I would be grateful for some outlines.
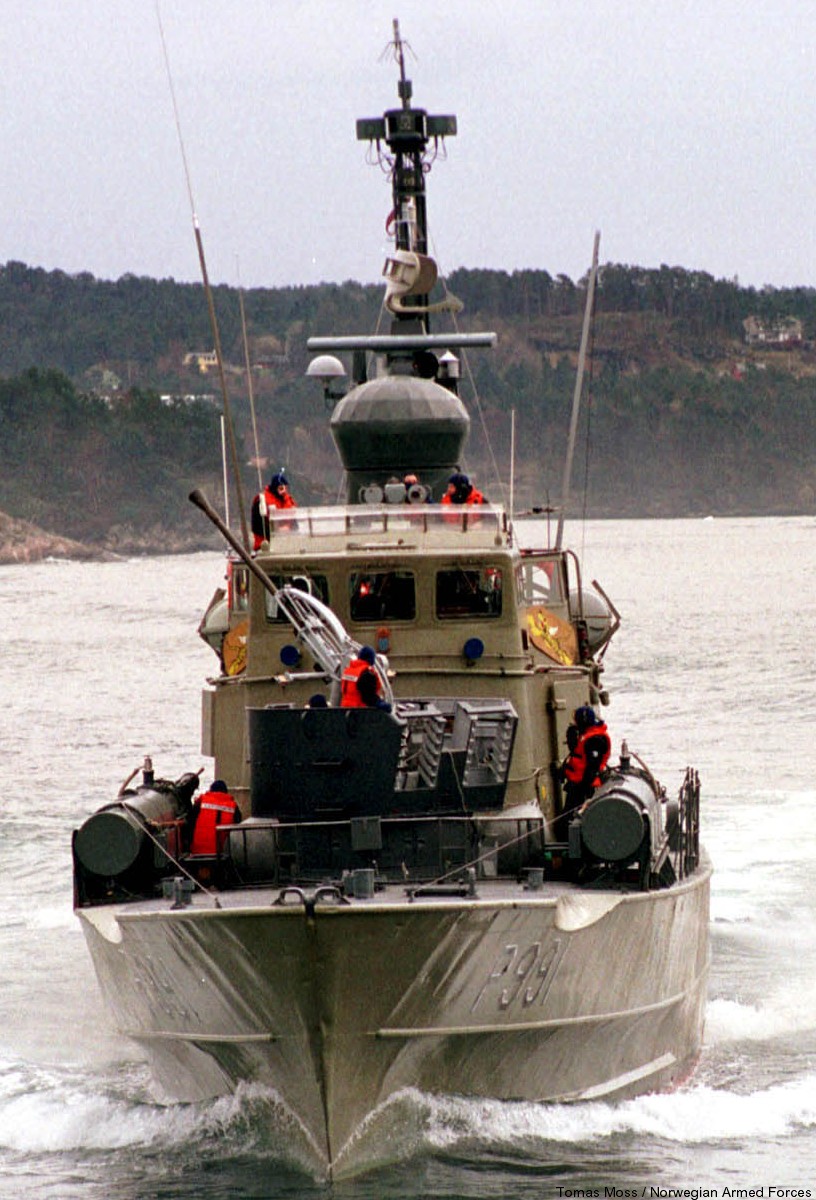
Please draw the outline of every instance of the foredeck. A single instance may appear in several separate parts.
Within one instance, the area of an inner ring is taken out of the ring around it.
[[[386,885],[365,897],[343,894],[335,884],[327,883],[305,887],[249,886],[226,889],[197,887],[179,903],[178,897],[145,898],[85,907],[76,910],[98,927],[110,926],[112,920],[139,919],[150,914],[172,920],[181,915],[203,915],[243,911],[272,913],[337,910],[350,915],[354,911],[383,912],[413,908],[459,909],[484,908],[488,910],[559,906],[558,924],[562,929],[574,929],[593,923],[621,903],[639,903],[673,899],[683,892],[694,890],[711,877],[711,862],[703,849],[697,869],[667,889],[643,892],[619,884],[589,889],[569,880],[546,878],[540,883],[510,879],[479,879],[472,890],[458,884]]]

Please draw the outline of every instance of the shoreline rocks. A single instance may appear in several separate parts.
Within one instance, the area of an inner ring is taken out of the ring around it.
[[[13,517],[0,510],[0,566],[40,562],[50,558],[78,561],[110,562],[132,557],[187,553],[221,548],[217,534],[197,531],[192,532],[160,526],[137,530],[129,526],[113,526],[108,532],[104,544],[90,544],[49,532],[24,519]]]
[[[0,565],[9,565],[38,562],[50,558],[96,561],[111,560],[118,556],[98,547],[92,547],[80,542],[44,531],[31,523],[0,511]]]

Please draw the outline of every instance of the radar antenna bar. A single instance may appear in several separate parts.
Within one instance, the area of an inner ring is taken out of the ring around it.
[[[494,347],[498,338],[495,332],[473,333],[464,332],[443,334],[410,333],[398,334],[314,336],[307,339],[307,349],[311,352],[318,352],[365,350],[380,353],[421,350]]]

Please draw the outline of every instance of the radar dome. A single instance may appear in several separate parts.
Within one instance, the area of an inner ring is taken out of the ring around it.
[[[420,482],[431,487],[435,499],[441,497],[447,477],[457,467],[468,432],[470,421],[463,403],[453,392],[430,379],[397,374],[373,379],[352,389],[335,407],[329,426],[347,475],[349,503],[358,502],[361,491],[373,485],[384,486],[391,477],[402,479],[407,471],[415,474]]]

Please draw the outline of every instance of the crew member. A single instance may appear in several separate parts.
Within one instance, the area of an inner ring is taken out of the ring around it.
[[[420,482],[418,476],[414,473],[409,473],[404,476],[403,481],[405,489],[405,499],[408,504],[418,504],[430,502],[430,496],[429,489],[423,486]]]
[[[449,477],[446,493],[441,499],[441,504],[472,505],[478,505],[486,503],[485,496],[475,488],[466,474],[457,471]]]
[[[376,707],[390,711],[390,706],[383,699],[380,679],[374,668],[376,657],[374,649],[370,646],[364,645],[360,649],[357,657],[351,660],[343,672],[341,679],[341,687],[340,708],[355,708]]]
[[[254,537],[254,549],[258,550],[264,541],[268,541],[270,530],[267,514],[275,510],[295,508],[296,504],[289,490],[288,480],[281,471],[272,476],[269,483],[262,492],[254,497],[251,510],[251,527]]]
[[[570,752],[563,767],[566,785],[567,810],[571,812],[585,802],[599,785],[601,781],[600,777],[608,762],[611,751],[611,743],[606,724],[599,719],[591,706],[581,706],[574,711],[574,724],[567,729],[567,742]]]
[[[230,794],[224,781],[218,779],[213,782],[210,789],[195,800],[193,804],[193,827],[190,846],[190,853],[196,855],[214,855],[219,852],[222,842],[218,835],[219,828],[239,823],[241,819],[241,814],[234,797]]]

